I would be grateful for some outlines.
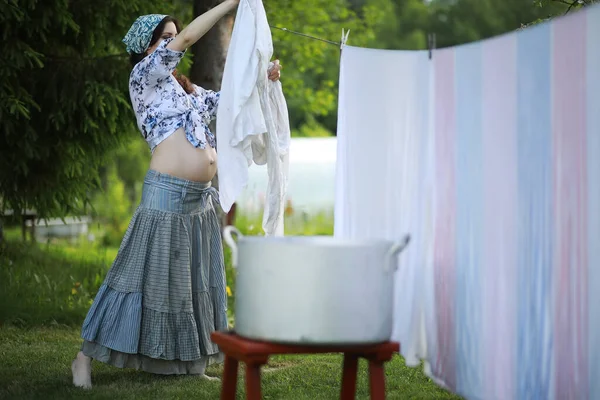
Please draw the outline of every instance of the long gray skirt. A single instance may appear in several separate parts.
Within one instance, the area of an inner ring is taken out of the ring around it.
[[[221,235],[218,221],[213,204],[218,204],[216,190],[207,183],[196,183],[150,170],[145,178],[141,203],[133,216],[114,262],[90,309],[82,327],[83,353],[96,360],[123,368],[133,368],[159,374],[203,374],[206,367],[212,363],[222,361],[222,355],[209,336],[214,330],[227,330],[227,309],[226,286]]]

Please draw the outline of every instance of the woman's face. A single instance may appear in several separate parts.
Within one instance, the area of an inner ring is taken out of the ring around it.
[[[148,54],[150,54],[156,50],[156,49],[162,41],[169,38],[174,37],[178,34],[177,29],[175,23],[171,22],[167,22],[169,23],[166,23],[163,31],[158,41],[148,48],[147,53]]]

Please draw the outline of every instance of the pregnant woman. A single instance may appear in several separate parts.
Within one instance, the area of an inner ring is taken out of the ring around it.
[[[205,374],[206,366],[222,360],[222,354],[209,337],[213,331],[227,329],[227,304],[221,232],[215,209],[219,197],[210,183],[216,172],[215,136],[209,129],[209,123],[214,118],[219,101],[219,93],[199,87],[177,72],[176,67],[187,49],[202,37],[218,20],[237,7],[239,0],[226,0],[193,21],[180,32],[178,20],[166,15],[144,15],[136,20],[123,40],[131,57],[133,67],[129,83],[130,94],[138,125],[152,152],[150,167],[145,178],[141,202],[130,223],[115,260],[105,279],[83,324],[82,331],[83,345],[72,364],[73,382],[77,387],[91,388],[91,359],[122,368],[134,368],[157,374],[194,374],[210,379]],[[268,71],[269,79],[278,81],[281,67],[277,63]]]

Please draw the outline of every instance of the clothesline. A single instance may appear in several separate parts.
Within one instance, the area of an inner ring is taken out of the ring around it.
[[[290,30],[285,28],[269,25],[271,28],[294,34],[300,36],[323,42],[341,47],[342,43],[320,38],[303,33]],[[428,36],[428,43],[429,59],[433,58],[432,57],[432,52],[436,47],[436,35],[429,33]],[[342,35],[344,38],[344,31]],[[345,37],[347,38],[347,33]]]
[[[330,44],[338,46],[342,45],[341,44],[340,42],[336,42],[325,39],[320,38],[306,34],[299,32],[293,31],[286,28],[278,27],[270,25],[271,28],[280,30],[286,32],[309,38],[315,40],[321,41]]]

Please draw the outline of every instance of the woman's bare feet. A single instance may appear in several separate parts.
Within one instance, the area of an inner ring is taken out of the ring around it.
[[[91,389],[92,385],[91,380],[91,358],[86,356],[82,352],[78,352],[77,356],[73,361],[71,367],[73,378],[73,382],[74,386],[83,388],[84,389]]]

